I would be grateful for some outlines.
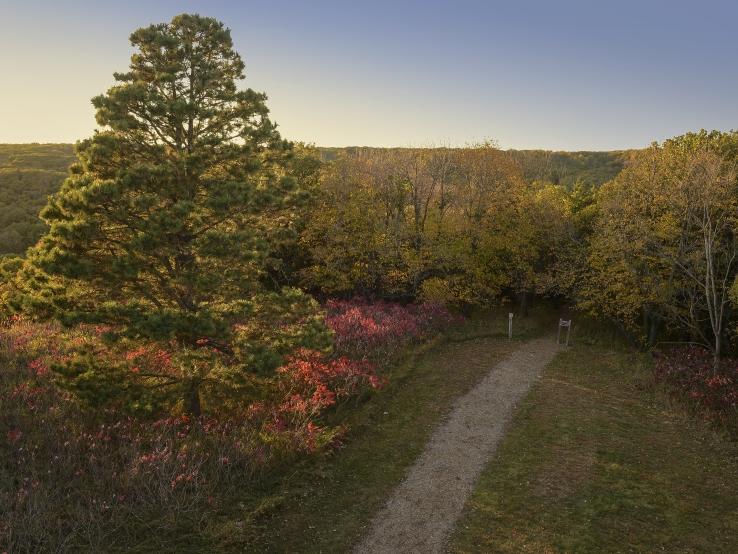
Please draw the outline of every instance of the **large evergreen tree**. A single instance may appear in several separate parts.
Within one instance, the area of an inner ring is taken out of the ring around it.
[[[66,322],[93,322],[111,324],[113,338],[175,344],[179,379],[168,375],[154,385],[171,384],[181,397],[185,411],[198,415],[201,410],[201,392],[210,383],[234,383],[246,372],[259,372],[278,365],[282,355],[299,345],[325,344],[325,333],[315,302],[297,290],[280,288],[267,276],[276,245],[289,233],[293,212],[304,193],[289,173],[291,145],[282,139],[268,116],[264,94],[236,88],[244,73],[244,64],[233,48],[229,30],[212,18],[184,14],[167,23],[141,28],[130,36],[135,49],[128,73],[115,73],[117,84],[93,100],[101,130],[77,145],[78,164],[41,214],[51,228],[29,256],[37,274],[55,285],[47,288],[43,300],[52,302],[56,315]],[[69,379],[90,382],[90,374],[106,369],[78,363],[68,368]]]

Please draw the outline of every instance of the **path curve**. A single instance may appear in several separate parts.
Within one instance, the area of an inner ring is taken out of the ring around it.
[[[433,434],[421,455],[383,508],[376,514],[368,533],[355,550],[356,554],[433,553],[443,552],[451,532],[462,511],[485,464],[489,461],[502,437],[515,405],[525,394],[546,365],[552,360],[559,348],[552,338],[541,338],[524,343],[520,348],[494,366],[486,377],[465,395],[456,400],[448,417]]]

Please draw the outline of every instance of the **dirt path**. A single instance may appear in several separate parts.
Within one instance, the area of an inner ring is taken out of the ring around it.
[[[507,358],[498,363],[482,381],[466,394],[455,402],[451,412],[445,421],[433,434],[424,451],[386,504],[375,517],[367,535],[356,548],[356,554],[391,553],[442,553],[450,534],[485,464],[492,456],[501,438],[514,407],[558,350],[555,340],[544,338],[527,342]]]

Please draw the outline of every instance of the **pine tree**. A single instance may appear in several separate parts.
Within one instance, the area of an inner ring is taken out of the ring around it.
[[[298,290],[278,287],[267,276],[268,265],[273,262],[273,247],[290,231],[294,210],[304,197],[304,191],[289,173],[291,144],[283,140],[269,119],[264,94],[236,88],[244,74],[244,62],[234,50],[229,30],[215,19],[183,14],[166,23],[139,29],[129,37],[135,49],[128,73],[115,73],[116,85],[92,100],[100,130],[76,146],[78,160],[69,177],[41,213],[50,228],[29,256],[35,270],[57,284],[49,295],[57,316],[66,323],[91,322],[113,325],[113,338],[176,344],[180,379],[166,378],[180,396],[184,410],[195,415],[201,412],[201,392],[209,384],[235,384],[244,373],[265,371],[280,363],[281,356],[298,346],[326,346],[327,335],[316,303]],[[67,377],[81,379],[84,373],[105,371],[76,364]]]

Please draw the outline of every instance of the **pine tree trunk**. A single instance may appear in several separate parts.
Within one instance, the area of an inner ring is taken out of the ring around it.
[[[199,383],[192,381],[187,387],[184,400],[186,412],[189,416],[198,417],[201,415],[201,406],[199,390]]]

